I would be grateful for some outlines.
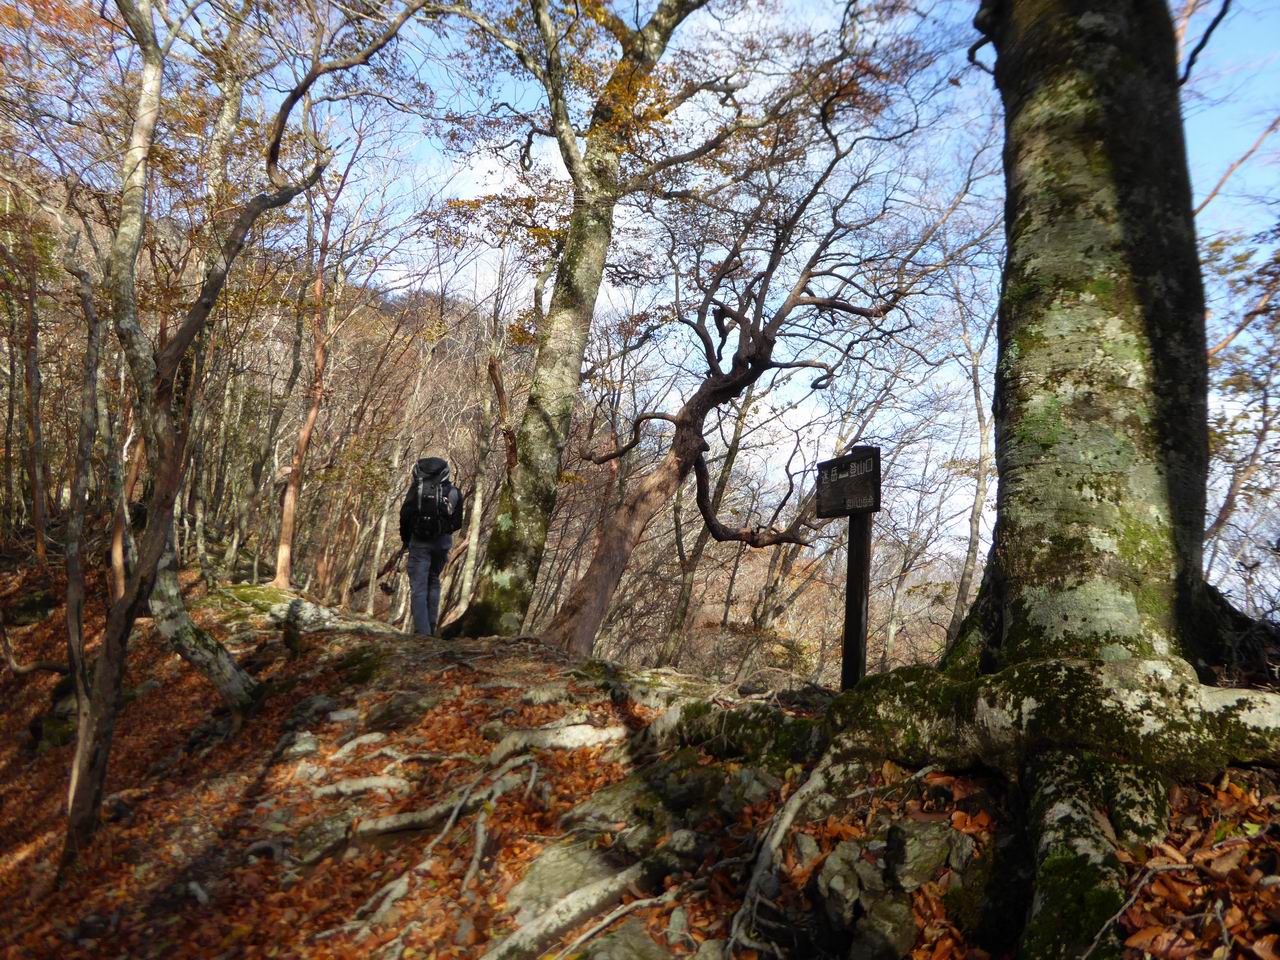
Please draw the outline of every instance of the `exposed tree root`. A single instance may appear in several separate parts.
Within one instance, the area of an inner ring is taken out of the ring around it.
[[[355,753],[363,746],[379,743],[386,739],[387,734],[380,732],[370,732],[354,738],[334,752],[329,758],[330,763],[344,761]]]
[[[916,768],[932,762],[951,769],[995,766],[1024,787],[1029,799],[1028,821],[1035,844],[1035,896],[1019,954],[1031,960],[1066,960],[1091,952],[1094,957],[1118,955],[1119,943],[1109,931],[1125,897],[1126,876],[1115,850],[1153,842],[1166,828],[1165,774],[1180,778],[1207,776],[1232,763],[1280,764],[1280,696],[1265,692],[1202,686],[1184,663],[1154,660],[1097,661],[1053,660],[1023,663],[990,675],[961,680],[930,668],[908,668],[870,678],[835,701],[827,721],[833,744],[825,760],[889,758]]]
[[[754,928],[760,893],[766,879],[772,874],[777,855],[799,811],[815,795],[823,791],[828,785],[827,773],[834,761],[829,752],[812,771],[804,782],[775,814],[758,845],[753,858],[753,865],[742,905],[733,918],[727,952],[731,955],[736,945],[741,944],[758,950],[759,946],[749,935],[749,931]]]
[[[442,821],[447,821],[441,836],[448,833],[461,815],[468,813],[524,781],[523,777],[510,775],[517,768],[534,760],[527,754],[508,759],[497,771],[487,771],[456,795],[422,810],[405,812],[362,821],[356,824],[352,832],[353,839],[368,840],[378,836],[408,831],[429,829]],[[492,782],[487,790],[477,793],[476,788],[491,778]],[[434,840],[426,852],[434,848]]]
[[[552,944],[571,929],[618,902],[627,890],[642,880],[646,872],[646,864],[642,861],[629,866],[619,873],[583,887],[562,898],[535,919],[492,947],[483,955],[482,960],[526,960],[539,956]]]
[[[1149,772],[1063,751],[1046,751],[1030,762],[1024,779],[1031,787],[1030,820],[1036,843],[1035,895],[1020,951],[1029,960],[1081,957],[1087,950],[1106,957],[1118,954],[1119,940],[1108,943],[1112,919],[1124,900],[1127,875],[1115,852],[1117,848],[1152,843],[1165,831],[1167,812],[1164,783]]]
[[[467,891],[479,873],[488,843],[487,823],[489,814],[489,806],[481,806],[474,825],[474,831],[473,854],[461,886],[462,891]]]
[[[11,671],[17,676],[21,676],[40,671],[53,672],[66,675],[69,671],[67,665],[52,661],[39,660],[24,664],[17,660],[10,645],[2,615],[0,615],[0,645],[3,649],[5,661]]]
[[[318,798],[334,796],[352,796],[375,791],[385,791],[395,794],[406,794],[412,791],[412,785],[401,777],[385,776],[377,776],[345,779],[332,784],[315,788],[312,793]]]
[[[383,885],[355,912],[356,919],[325,932],[317,938],[342,934],[364,937],[375,927],[387,921],[396,905],[411,892],[411,877],[427,874],[433,864],[432,855],[436,846],[450,833],[462,814],[493,802],[503,794],[524,782],[524,777],[513,772],[522,765],[535,763],[530,755],[522,755],[508,759],[498,770],[485,772],[457,795],[421,811],[412,811],[358,823],[352,831],[352,839],[365,840],[378,836],[404,831],[428,829],[443,820],[444,826],[425,848],[419,862],[413,867]],[[491,780],[489,786],[480,792],[476,789],[487,780]],[[405,935],[403,930],[397,941],[402,943]],[[478,869],[478,859],[472,863]]]
[[[848,782],[850,764],[838,762],[833,752],[827,752],[805,781],[772,817],[752,857],[752,868],[742,905],[733,918],[726,952],[731,953],[736,945],[758,950],[769,949],[751,936],[756,926],[758,910],[767,881],[773,875],[780,851],[797,817],[810,802],[839,782]],[[905,781],[861,789],[841,796],[844,800],[852,800],[866,795],[893,791],[907,783],[922,779],[938,768],[925,766]]]
[[[349,838],[358,842],[398,833],[439,828],[439,832],[425,847],[417,864],[383,885],[358,908],[352,921],[322,933],[317,939],[349,934],[359,940],[375,928],[394,920],[397,905],[412,893],[414,878],[431,872],[434,847],[449,835],[461,817],[479,811],[474,826],[474,850],[461,888],[465,891],[481,872],[488,843],[488,808],[506,792],[523,787],[526,796],[534,788],[539,767],[530,751],[542,749],[573,749],[623,741],[632,733],[624,726],[596,727],[584,723],[559,728],[513,731],[496,746],[488,759],[490,766],[459,792],[426,808],[356,822]],[[628,888],[653,875],[670,872],[672,865],[665,851],[629,866],[614,876],[571,893],[489,950],[487,960],[537,957],[571,929],[617,902]],[[679,739],[681,708],[693,701],[679,700],[658,718],[662,734],[634,738],[633,749],[660,750]],[[378,957],[400,957],[415,924],[410,923],[376,953]],[[440,759],[438,754],[394,758],[392,766],[414,759]],[[481,757],[464,757],[483,763]],[[520,768],[528,766],[527,776]]]
[[[706,885],[706,881],[695,879],[672,887],[662,894],[653,897],[634,900],[617,907],[554,956],[553,960],[563,960],[576,954],[586,944],[626,915],[637,910],[665,904],[677,899],[689,891]]]
[[[1016,776],[1023,759],[1047,749],[1082,750],[1187,776],[1207,775],[1232,763],[1280,764],[1280,694],[1202,686],[1181,663],[1161,660],[1123,661],[1045,660],[1026,663],[971,680],[959,680],[928,667],[910,667],[870,677],[835,701],[827,719],[839,750],[845,756],[889,757],[914,768],[933,762],[949,768],[994,766]]]
[[[534,749],[576,749],[620,741],[626,738],[629,732],[625,726],[598,727],[587,724],[577,724],[557,729],[535,730],[517,730],[506,735],[493,749],[488,760],[492,764],[500,763],[511,755]]]

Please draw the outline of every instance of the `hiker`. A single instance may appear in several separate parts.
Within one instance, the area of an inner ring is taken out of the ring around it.
[[[452,534],[462,526],[463,500],[461,492],[449,482],[449,464],[440,457],[425,457],[415,463],[410,486],[400,511],[400,536],[408,556],[407,567],[411,592],[411,608],[415,634],[434,635],[437,625],[441,587],[440,576],[452,545]]]

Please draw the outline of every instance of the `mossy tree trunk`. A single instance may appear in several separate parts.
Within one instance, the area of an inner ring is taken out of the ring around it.
[[[1207,461],[1207,373],[1204,308],[1180,115],[1173,26],[1164,0],[987,0],[975,23],[996,49],[995,80],[1004,104],[1007,256],[1000,312],[994,410],[998,492],[993,546],[979,594],[940,670],[912,667],[869,678],[836,701],[837,751],[957,766],[988,765],[1021,782],[1036,853],[1035,894],[1020,953],[1029,959],[1119,956],[1119,941],[1109,923],[1125,899],[1115,844],[1149,843],[1163,832],[1165,778],[1206,776],[1228,762],[1280,763],[1280,698],[1270,693],[1201,686],[1196,670],[1220,643],[1208,615],[1216,601],[1201,577]]]
[[[533,5],[546,60],[534,70],[547,94],[554,133],[573,186],[573,205],[548,309],[539,322],[537,351],[526,408],[516,433],[516,462],[510,467],[498,495],[494,524],[468,609],[446,633],[477,635],[520,632],[531,602],[555,502],[563,454],[580,383],[584,354],[613,231],[615,205],[625,190],[621,168],[623,153],[628,147],[636,99],[664,55],[675,29],[707,0],[660,0],[645,25],[632,30],[610,14],[609,27],[622,51],[593,108],[582,147],[571,122],[559,38],[544,6]]]
[[[995,81],[1004,103],[1007,257],[998,323],[995,423],[999,487],[984,645],[988,669],[1043,660],[1162,661],[1171,673],[1193,678],[1195,623],[1203,595],[1202,554],[1208,450],[1204,307],[1181,119],[1172,24],[1165,0],[1009,0],[985,5],[978,23],[996,49]],[[1037,842],[1036,895],[1022,946],[1027,957],[1073,957],[1087,950],[1123,901],[1123,874],[1093,812],[1110,810],[1113,827],[1123,812],[1145,804],[1112,795],[1123,778],[1112,763],[1082,766],[1078,749],[1032,750],[1021,773],[1033,798],[1030,820]],[[1162,817],[1140,819],[1131,839],[1150,841],[1163,830]],[[1139,771],[1133,798],[1159,792],[1156,777]]]
[[[1164,0],[1080,2],[999,3],[981,24],[997,49],[996,80],[1006,109],[1007,258],[998,327],[995,420],[999,479],[995,552],[998,628],[992,639],[999,663],[1063,656],[1110,659],[1194,657],[1191,624],[1202,594],[1201,564],[1208,448],[1204,307],[1180,114],[1172,28]]]
[[[517,458],[500,489],[495,519],[484,560],[476,577],[475,593],[467,610],[454,629],[471,634],[519,633],[532,595],[555,502],[562,457],[577,394],[584,352],[612,234],[614,201],[612,197],[577,197],[549,308],[538,332],[538,349],[527,405],[516,434]]]

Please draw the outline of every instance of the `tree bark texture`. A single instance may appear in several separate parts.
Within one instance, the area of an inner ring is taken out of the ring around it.
[[[530,606],[554,506],[564,450],[579,386],[586,344],[613,231],[614,209],[620,195],[620,166],[628,135],[624,118],[632,115],[635,97],[664,54],[674,30],[706,0],[661,0],[646,24],[621,41],[623,51],[593,108],[583,151],[579,151],[565,99],[558,38],[550,22],[539,22],[547,57],[544,78],[561,155],[574,181],[574,202],[548,311],[539,325],[538,346],[527,404],[516,435],[516,463],[509,469],[498,496],[494,524],[470,607],[448,632],[477,635],[520,632]]]
[[[995,544],[999,663],[1046,657],[1151,658],[1194,654],[1189,630],[1200,598],[1208,440],[1204,311],[1168,10],[1162,0],[1129,0],[1125,3],[1009,0],[985,6],[979,22],[997,49],[995,76],[1006,110],[1007,258],[998,326],[995,423],[999,479]]]
[[[155,583],[149,598],[149,607],[159,633],[180,657],[191,665],[215,687],[226,705],[239,717],[253,705],[257,685],[222,644],[192,621],[183,601],[178,576],[178,564],[171,535],[158,565]]]
[[[1123,901],[1123,877],[1112,843],[1151,842],[1164,830],[1162,776],[1204,777],[1228,763],[1280,761],[1280,696],[1200,685],[1191,663],[1211,639],[1201,612],[1208,601],[1201,571],[1207,465],[1207,372],[1204,309],[1180,116],[1172,23],[1164,0],[988,0],[975,22],[997,49],[995,77],[1006,110],[1007,257],[999,316],[994,412],[998,493],[993,548],[977,598],[940,670],[913,666],[867,678],[833,707],[844,752],[961,767],[978,763],[1002,769],[1025,788],[1036,855],[1035,896],[1019,954],[1031,960],[1120,955],[1111,920]]]
[[[555,502],[564,448],[577,395],[582,362],[613,227],[613,199],[578,200],[575,205],[548,313],[539,331],[538,350],[527,405],[516,436],[517,459],[501,488],[485,558],[477,575],[475,595],[458,626],[472,634],[519,633],[530,603]]]

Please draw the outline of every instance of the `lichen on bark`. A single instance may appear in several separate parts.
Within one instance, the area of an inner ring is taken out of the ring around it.
[[[1036,843],[1035,901],[1020,949],[1030,959],[1118,955],[1106,927],[1125,897],[1114,844],[1148,843],[1164,827],[1164,778],[1206,776],[1232,762],[1280,764],[1280,699],[1273,693],[1205,687],[1196,672],[1223,645],[1214,633],[1219,603],[1200,573],[1207,461],[1207,376],[1203,301],[1182,135],[1171,21],[1163,0],[1118,4],[1097,0],[985,0],[976,23],[996,49],[995,78],[1006,110],[1007,256],[999,318],[995,402],[998,497],[993,546],[978,598],[939,667],[907,668],[868,679],[833,704],[826,722],[833,755],[850,759],[888,757],[906,764],[998,768],[1030,797],[1026,818]]]

